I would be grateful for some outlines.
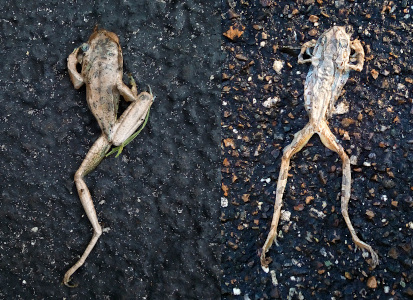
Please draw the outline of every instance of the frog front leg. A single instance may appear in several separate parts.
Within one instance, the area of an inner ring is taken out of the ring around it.
[[[79,62],[79,50],[80,50],[82,46],[80,47],[74,49],[74,50],[69,56],[67,60],[68,62],[67,64],[70,77],[71,80],[76,90],[77,89],[78,89],[84,84],[84,80],[81,74],[78,72],[76,67]]]
[[[301,49],[300,53],[298,57],[298,63],[300,64],[309,63],[307,62],[312,62],[312,57],[311,57],[308,59],[303,59],[304,52],[305,53],[309,54],[308,51],[309,48],[315,47],[315,46],[317,42],[316,40],[312,40],[303,44],[303,45]]]
[[[84,180],[84,176],[96,168],[109,150],[112,144],[108,140],[106,136],[102,134],[100,138],[95,142],[87,154],[79,169],[77,171],[75,175],[75,182],[78,193],[83,207],[89,220],[92,225],[94,232],[92,237],[86,249],[78,261],[65,273],[63,282],[66,286],[73,287],[76,285],[69,285],[71,275],[80,267],[83,265],[86,259],[94,247],[99,238],[102,233],[101,227],[98,221],[97,216],[89,190]]]
[[[352,70],[359,71],[359,73],[362,69],[363,68],[365,55],[364,50],[359,40],[355,40],[351,42],[350,46],[355,52],[352,58],[354,57],[357,63],[358,64],[354,65],[349,63],[346,65],[346,71]]]

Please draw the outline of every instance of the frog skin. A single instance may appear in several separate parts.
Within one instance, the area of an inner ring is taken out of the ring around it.
[[[350,220],[348,212],[348,205],[351,189],[351,174],[350,161],[344,149],[328,127],[327,119],[335,113],[335,105],[349,76],[350,70],[362,71],[364,61],[364,50],[359,40],[350,41],[350,37],[346,32],[344,27],[334,26],[322,34],[317,41],[313,40],[304,44],[298,58],[298,64],[312,63],[306,78],[304,92],[304,105],[309,117],[309,121],[306,126],[295,134],[292,143],[284,148],[277,186],[273,217],[270,232],[262,249],[260,259],[263,270],[269,272],[268,264],[271,260],[265,257],[266,253],[277,236],[277,228],[281,213],[282,197],[286,186],[290,161],[293,155],[301,150],[316,132],[325,146],[339,155],[343,163],[343,170],[341,200],[341,211],[356,247],[367,250],[371,256],[371,264],[374,268],[379,262],[378,256],[371,246],[362,241],[358,238]],[[304,52],[308,54],[311,58],[303,59]],[[350,56],[351,49],[355,51],[354,55]],[[314,48],[311,53],[310,48]]]
[[[128,143],[139,126],[147,120],[147,115],[154,99],[152,93],[143,92],[138,95],[135,81],[130,77],[132,89],[122,82],[123,72],[123,58],[118,36],[114,33],[101,29],[96,28],[88,41],[77,48],[69,55],[67,64],[70,78],[76,90],[85,84],[87,102],[102,131],[101,135],[93,145],[75,175],[74,179],[81,202],[94,231],[92,238],[81,257],[64,275],[63,283],[70,287],[74,286],[69,283],[72,275],[78,268],[82,266],[102,233],[102,229],[99,223],[90,193],[83,177],[96,168],[113,145],[121,149]],[[121,116],[117,117],[120,95],[127,101],[131,103]],[[81,73],[77,71],[77,64],[81,64]]]

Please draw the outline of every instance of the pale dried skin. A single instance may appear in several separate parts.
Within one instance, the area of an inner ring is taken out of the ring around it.
[[[351,223],[348,213],[348,205],[351,189],[351,176],[350,161],[346,153],[327,125],[327,120],[335,111],[335,104],[349,75],[350,70],[362,71],[364,61],[364,51],[359,40],[351,41],[344,27],[334,26],[320,36],[317,41],[313,40],[305,43],[302,47],[298,60],[300,64],[309,62],[312,64],[306,78],[304,94],[305,107],[309,117],[309,121],[305,127],[294,135],[293,142],[284,149],[276,192],[276,198],[270,232],[263,247],[260,258],[263,269],[268,270],[268,262],[265,255],[277,236],[277,228],[280,217],[282,202],[282,198],[287,182],[289,165],[291,157],[305,146],[310,138],[316,133],[320,136],[322,142],[325,146],[339,155],[343,163],[343,170],[341,200],[341,211],[356,247],[369,251],[372,258],[372,265],[375,266],[379,263],[378,256],[370,246],[359,239]],[[310,59],[303,59],[304,52],[310,55]],[[356,52],[350,57],[351,48]],[[314,46],[312,53],[309,51]],[[354,60],[355,64],[351,64]]]
[[[94,233],[86,249],[79,260],[68,270],[64,276],[63,283],[68,286],[73,286],[69,284],[71,275],[80,267],[81,267],[102,233],[90,193],[83,179],[85,175],[95,169],[108,152],[112,145],[117,146],[122,145],[137,129],[143,122],[154,99],[152,94],[144,92],[138,95],[136,85],[131,77],[131,89],[122,82],[123,69],[123,59],[118,37],[113,33],[102,29],[96,30],[90,37],[88,43],[76,48],[68,58],[68,67],[70,78],[76,89],[86,84],[87,100],[89,107],[96,118],[102,130],[102,134],[90,149],[80,167],[75,174],[75,182],[80,199],[87,216],[93,227]],[[117,114],[120,95],[128,102],[132,102],[118,119]],[[81,74],[76,70],[78,62],[82,67]]]

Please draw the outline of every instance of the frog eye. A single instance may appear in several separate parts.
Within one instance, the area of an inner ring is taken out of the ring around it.
[[[80,47],[83,52],[87,52],[89,48],[89,45],[87,43],[83,43]]]

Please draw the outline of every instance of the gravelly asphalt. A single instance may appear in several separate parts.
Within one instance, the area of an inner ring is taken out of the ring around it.
[[[412,218],[413,141],[412,120],[412,15],[413,9],[411,1],[390,2],[382,1],[261,1],[244,2],[224,1],[222,10],[223,18],[222,32],[230,34],[231,26],[243,33],[238,39],[223,38],[223,46],[226,57],[223,64],[221,160],[222,166],[222,261],[223,277],[221,283],[223,299],[315,299],[405,299],[412,296],[413,227]],[[294,133],[303,128],[308,119],[304,108],[302,96],[308,65],[298,65],[297,57],[302,44],[317,37],[333,25],[347,25],[353,39],[358,38],[366,51],[366,61],[362,72],[352,72],[340,100],[349,103],[349,113],[334,116],[328,124],[352,159],[352,188],[349,213],[358,235],[379,253],[380,265],[372,270],[360,251],[354,252],[354,245],[340,212],[341,162],[335,153],[325,149],[316,135],[304,149],[292,159],[283,209],[291,213],[290,222],[282,221],[278,227],[282,232],[278,246],[273,245],[267,255],[273,259],[269,273],[262,272],[259,261],[259,254],[268,233],[273,211],[274,195],[283,148],[291,142]],[[269,109],[262,104],[270,98],[279,98],[277,104]],[[279,74],[273,68],[275,60],[284,65]],[[324,219],[316,216],[313,209],[325,213]]]

